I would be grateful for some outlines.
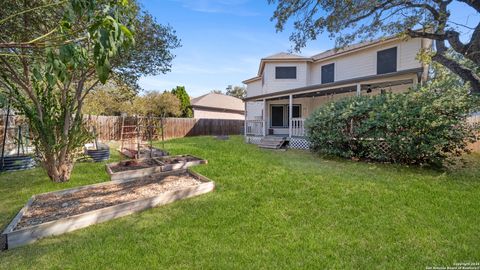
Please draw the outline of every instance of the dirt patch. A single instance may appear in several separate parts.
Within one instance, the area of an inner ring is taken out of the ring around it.
[[[89,188],[66,194],[48,194],[37,196],[20,220],[15,229],[15,230],[83,213],[123,203],[156,196],[164,192],[176,190],[201,184],[202,182],[195,177],[188,173],[183,174],[159,177],[147,177],[129,182],[110,184]]]
[[[149,147],[145,148],[141,148],[139,153],[136,149],[135,149],[124,147],[120,152],[124,155],[130,158],[136,158],[138,153],[138,158],[152,158],[159,157],[168,156],[168,152],[157,148],[151,148]]]

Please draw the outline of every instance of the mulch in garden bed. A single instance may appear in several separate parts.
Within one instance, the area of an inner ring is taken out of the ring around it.
[[[198,178],[188,172],[179,174],[159,177],[151,176],[132,181],[95,186],[64,194],[46,194],[37,196],[25,212],[15,228],[17,230],[27,227],[76,215],[103,208],[137,200],[153,197],[165,192],[172,191],[199,185],[202,183]]]

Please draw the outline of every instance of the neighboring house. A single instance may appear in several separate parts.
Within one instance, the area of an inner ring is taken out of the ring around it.
[[[406,40],[395,38],[387,38],[378,41],[362,43],[346,47],[340,50],[331,50],[309,57],[285,53],[280,53],[261,59],[257,76],[244,81],[247,87],[246,108],[246,114],[245,135],[248,142],[259,143],[262,137],[268,135],[276,135],[285,138],[290,141],[290,147],[307,148],[308,144],[304,138],[304,119],[318,107],[327,102],[354,95],[371,95],[387,91],[396,92],[403,91],[427,79],[428,67],[424,65],[417,59],[417,55],[420,51],[431,47],[431,40],[421,38]]]
[[[244,102],[241,99],[234,97],[221,94],[211,93],[195,98],[191,99],[191,104],[195,118],[199,119],[203,118],[220,119],[235,119],[242,120],[246,118],[244,116],[245,112]]]

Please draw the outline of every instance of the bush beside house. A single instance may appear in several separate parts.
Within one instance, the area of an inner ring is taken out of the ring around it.
[[[467,117],[478,103],[462,88],[453,87],[448,90],[436,91],[431,86],[396,94],[389,93],[373,96],[352,97],[318,108],[306,121],[307,136],[315,152],[349,158],[367,159],[385,162],[425,165],[440,165],[451,156],[457,156],[467,151],[467,144],[474,141],[475,135],[474,128],[465,121]]]

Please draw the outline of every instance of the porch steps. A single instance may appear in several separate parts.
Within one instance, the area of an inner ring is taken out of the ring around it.
[[[287,138],[287,137],[270,136],[266,136],[264,137],[263,137],[258,145],[258,147],[262,148],[273,149],[285,149],[289,142]]]

